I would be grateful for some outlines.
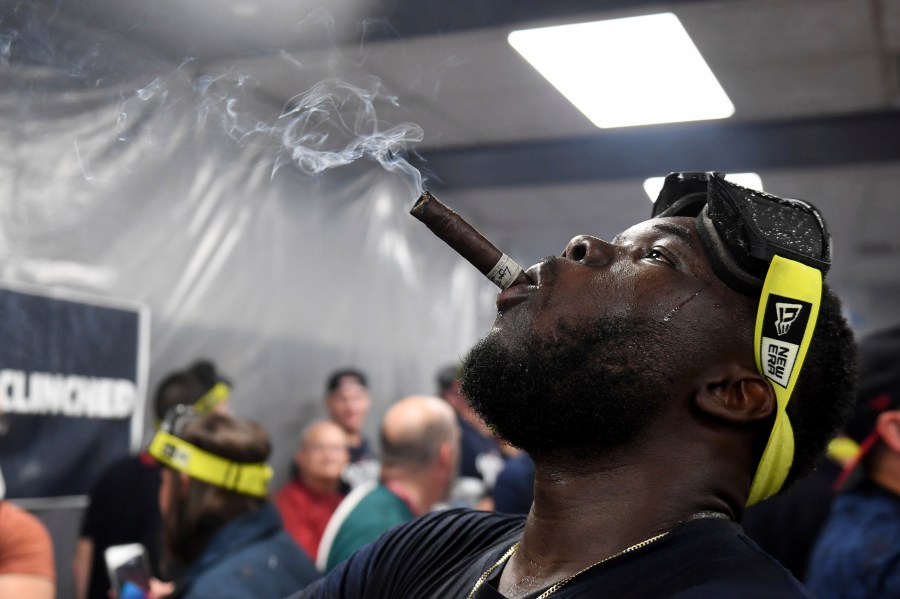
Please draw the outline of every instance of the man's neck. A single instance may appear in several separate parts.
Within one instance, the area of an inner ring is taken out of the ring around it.
[[[325,479],[317,477],[313,477],[305,476],[301,470],[300,481],[307,489],[323,495],[329,495],[338,494],[340,489],[340,480]]]
[[[363,442],[362,432],[353,432],[345,431],[349,447],[354,448],[358,448],[362,446]]]
[[[581,462],[577,470],[570,469],[564,461],[535,458],[536,466],[534,503],[526,521],[520,545],[501,575],[500,592],[508,597],[520,597],[550,585],[624,549],[670,530],[698,514],[721,514],[733,520],[736,516],[728,501],[703,479],[710,476],[710,471],[701,467],[689,473],[682,463],[677,465],[663,455],[644,454],[625,451],[608,455],[588,466]]]
[[[437,486],[433,481],[427,480],[419,476],[412,476],[401,470],[382,470],[381,477],[382,483],[409,505],[412,512],[417,516],[426,513],[442,498],[435,496],[434,490]]]

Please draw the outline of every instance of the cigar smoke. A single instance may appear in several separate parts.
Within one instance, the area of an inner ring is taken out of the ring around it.
[[[377,163],[387,171],[400,175],[416,193],[422,193],[422,174],[405,159],[425,136],[420,126],[409,122],[391,124],[378,115],[383,107],[398,105],[398,99],[387,92],[378,77],[366,76],[352,83],[335,77],[321,81],[290,99],[280,112],[267,118],[259,118],[260,108],[253,94],[259,83],[247,74],[230,69],[196,76],[192,82],[198,125],[217,121],[225,132],[238,143],[271,146],[274,152],[272,174],[290,162],[305,175],[314,176],[365,158]],[[170,95],[170,90],[177,87],[177,80],[187,75],[182,68],[190,62],[186,60],[175,73],[165,77],[158,76],[123,102],[119,120],[120,128],[126,126],[129,111],[136,103],[184,101],[184,95]]]
[[[274,154],[272,174],[289,163],[310,177],[365,159],[373,161],[389,172],[397,174],[418,194],[423,190],[422,174],[405,159],[425,136],[420,126],[410,122],[392,122],[384,115],[399,108],[399,98],[388,90],[380,79],[359,69],[351,75],[324,68],[333,75],[313,79],[310,72],[323,73],[323,66],[339,61],[341,50],[334,45],[320,62],[306,63],[284,48],[278,53],[284,65],[284,78],[307,83],[274,114],[259,103],[258,81],[238,67],[210,69],[194,77],[194,89],[198,104],[198,121],[218,120],[229,136],[240,144],[272,145]],[[336,39],[338,27],[334,15],[324,8],[316,8],[293,27],[299,39]],[[148,92],[165,94],[165,87],[144,88],[141,100],[148,100]],[[364,44],[366,32],[376,24],[364,22],[359,52]],[[366,57],[356,56],[356,67],[362,67]]]
[[[411,208],[410,213],[422,222],[434,233],[501,289],[505,289],[516,284],[531,284],[532,282],[521,267],[498,249],[472,226],[460,216],[437,199],[430,192],[425,191]]]
[[[107,41],[90,47],[72,32],[50,28],[51,16],[21,7],[7,20],[0,10],[0,66],[20,63],[45,65],[53,69],[66,71],[81,90],[115,90],[120,99],[117,118],[109,129],[110,139],[129,143],[155,134],[148,127],[148,115],[194,113],[198,127],[218,127],[242,147],[262,148],[271,160],[273,174],[290,164],[309,177],[365,159],[404,179],[416,197],[423,190],[422,174],[406,160],[425,135],[418,124],[401,121],[400,99],[389,91],[380,79],[363,71],[363,64],[354,62],[353,71],[337,70],[341,52],[338,47],[317,54],[318,62],[305,63],[283,48],[280,52],[284,80],[297,82],[297,94],[282,106],[273,106],[267,92],[252,75],[253,63],[205,64],[188,55],[173,63],[167,59],[127,54]],[[294,27],[299,44],[305,38],[327,38],[333,35],[334,19],[325,9],[317,9]],[[90,153],[81,148],[76,150],[86,178],[90,176]]]
[[[422,190],[422,175],[402,157],[410,151],[413,144],[422,141],[424,134],[420,127],[412,123],[401,123],[393,126],[381,124],[378,116],[377,103],[382,102],[398,105],[397,98],[386,93],[380,81],[373,77],[363,85],[356,85],[336,79],[319,82],[312,88],[292,98],[274,130],[280,137],[283,147],[295,165],[310,175],[318,174],[328,169],[349,164],[364,157],[374,160],[387,170],[406,177],[417,192]]]

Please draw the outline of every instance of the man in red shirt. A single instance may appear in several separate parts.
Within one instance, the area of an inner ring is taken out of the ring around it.
[[[294,462],[297,468],[297,477],[282,488],[275,497],[275,503],[283,519],[285,528],[303,549],[314,559],[322,536],[329,519],[343,498],[341,491],[341,473],[350,461],[347,435],[340,426],[330,421],[319,421],[310,425],[304,430],[299,447],[294,455]]]

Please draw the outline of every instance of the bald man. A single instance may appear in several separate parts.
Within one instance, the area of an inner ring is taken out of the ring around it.
[[[348,436],[339,425],[331,421],[317,421],[307,426],[302,433],[300,444],[293,457],[297,472],[296,478],[285,485],[275,496],[275,503],[281,515],[286,530],[314,561],[317,554],[319,544],[329,519],[343,499],[341,488],[341,473],[350,462],[350,456]]]
[[[446,497],[458,470],[460,432],[453,409],[438,397],[412,396],[399,401],[390,408],[383,419],[380,432],[381,468],[380,479],[356,488],[341,504],[329,522],[318,551],[317,568],[329,571],[361,547],[376,539],[382,532],[425,513]]]

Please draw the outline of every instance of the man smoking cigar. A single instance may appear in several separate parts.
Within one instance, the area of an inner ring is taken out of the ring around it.
[[[495,325],[466,357],[463,388],[477,412],[509,442],[529,452],[536,465],[534,503],[527,517],[458,510],[434,513],[386,533],[299,597],[458,597],[462,598],[631,597],[809,597],[802,585],[744,535],[739,523],[744,507],[780,492],[808,471],[852,405],[856,347],[837,298],[822,282],[830,264],[830,238],[820,214],[812,205],[738,187],[715,173],[674,173],[667,178],[650,220],[637,224],[607,242],[586,234],[573,238],[558,257],[547,258],[527,270],[527,281],[499,292]]]

